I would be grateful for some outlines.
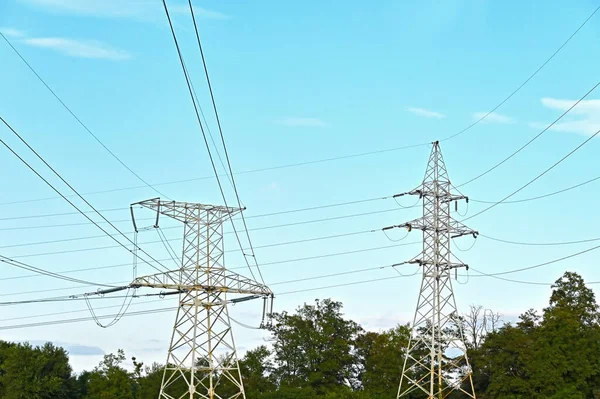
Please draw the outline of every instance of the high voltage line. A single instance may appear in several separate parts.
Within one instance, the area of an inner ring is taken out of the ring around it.
[[[109,153],[112,157],[141,182],[144,183],[144,187],[148,187],[158,194],[164,197],[170,198],[154,187],[133,170],[120,158],[100,140],[98,136],[91,131],[88,127],[72,110],[45,81],[31,65],[12,44],[4,34],[0,31],[0,35],[6,42],[21,60],[38,79],[54,97],[83,128],[89,135]]]
[[[139,250],[153,261],[165,268],[161,263],[156,261],[153,257],[140,248],[99,212],[71,185],[35,151],[11,125],[0,115],[0,120],[32,153],[66,185],[83,201],[103,219],[115,230],[130,243],[135,247],[136,251],[131,250],[109,233],[91,218],[82,212],[80,208],[67,198],[55,187],[34,168],[9,146],[4,140],[0,138],[0,143],[6,147],[9,151],[23,163],[39,178],[47,185],[87,219],[104,233],[129,252],[134,253],[139,259],[153,268],[160,271],[159,269],[137,254],[137,250]]]
[[[509,160],[531,144],[545,133],[550,129],[564,117],[574,108],[582,102],[586,98],[600,85],[600,80],[597,83],[570,107],[562,113],[562,114],[536,135],[523,145],[503,159],[494,165],[483,172],[465,182],[458,185],[455,187],[459,188],[477,180],[491,172]]]
[[[377,229],[362,230],[354,232],[323,236],[309,238],[297,240],[272,243],[254,247],[259,249],[266,248],[309,242],[359,235],[363,234],[376,233],[380,232],[380,229],[376,228]],[[119,248],[121,246],[115,245],[108,246],[102,246],[90,248],[85,248],[39,253],[29,253],[31,254],[13,256],[12,258],[17,259],[33,257],[54,255],[70,253],[86,252],[100,250]],[[149,244],[161,244],[164,240],[155,240],[157,241],[140,242],[137,246]],[[240,249],[233,249],[224,251],[225,253],[242,252],[247,248],[242,248]],[[170,239],[168,241],[178,241],[181,239]]]
[[[262,214],[246,216],[246,219],[258,218],[323,209],[376,201],[389,199],[394,196],[384,196],[337,203],[327,204],[316,206],[286,210]],[[531,197],[520,199],[503,201],[502,204],[513,204],[533,201],[557,195],[586,185],[600,180],[600,175],[577,184],[555,191]],[[78,215],[78,212],[67,212],[63,213],[59,213],[24,216],[15,216],[0,218],[0,221],[43,218],[61,216]],[[4,231],[24,229],[51,228],[78,226],[86,225],[89,223],[69,223],[61,224],[4,228],[0,228],[0,231]],[[469,197],[470,202],[489,204],[493,204],[498,201],[485,200]],[[128,211],[128,208],[111,208],[98,210],[99,212]],[[119,223],[130,222],[130,219],[123,219],[119,220],[111,220],[112,223]],[[154,218],[140,218],[140,220],[154,220]],[[92,211],[84,211],[84,213],[95,213]],[[410,206],[402,208],[412,208]],[[107,223],[101,221],[97,223]]]
[[[483,121],[508,101],[517,93],[545,67],[579,32],[594,16],[600,9],[598,6],[557,49],[530,75],[514,90],[488,112],[476,121],[455,133],[441,140],[442,141],[447,141],[464,133]],[[430,145],[429,142],[371,151],[321,159],[268,167],[254,169],[232,173],[237,175],[261,172],[327,162],[372,155]],[[206,176],[152,184],[151,187],[164,185],[184,183],[215,178],[215,176]],[[92,195],[144,188],[150,186],[146,184],[143,186],[137,186],[88,192],[83,195]],[[59,197],[48,197],[45,198],[17,201],[0,203],[0,205],[51,200],[61,198]],[[219,177],[228,176],[228,174],[223,175],[218,175]],[[10,44],[4,35],[1,36]]]
[[[180,61],[197,120],[205,145],[218,187],[222,197],[225,207],[229,208],[228,204],[210,148],[204,126],[201,119],[199,111],[199,106],[196,101],[192,87],[191,79],[186,68],[184,60],[165,0],[162,1],[176,49],[178,57]],[[210,84],[207,67],[204,58],[193,12],[193,8],[190,2],[190,7],[200,50],[202,56],[203,64],[210,90],[216,119],[217,118],[220,134],[230,173],[232,183],[239,208],[242,208],[240,199],[231,166],[214,98]],[[245,252],[236,228],[234,220],[230,219],[232,228],[239,246],[251,275],[255,279],[254,273],[248,261],[248,256],[250,256],[253,260],[261,280],[264,285],[264,279],[254,253],[254,249],[248,231],[243,213],[241,215],[251,253],[248,255]]]
[[[445,138],[444,140],[448,140],[457,136],[463,133],[480,122],[488,116],[495,110],[501,106],[507,101],[515,94],[531,79],[564,47],[577,33],[592,17],[600,8],[599,6],[588,18],[567,40],[553,55],[520,86],[514,91],[491,111],[479,120],[474,123],[461,131],[458,132],[451,136]],[[522,202],[525,200],[517,201],[504,201],[516,194],[529,185],[544,175],[567,158],[580,148],[587,143],[594,137],[600,133],[600,129],[599,131],[585,141],[552,166],[520,188],[508,196],[501,200],[496,202],[486,202],[492,204],[492,205],[479,212],[462,220],[467,220],[476,216],[491,209],[496,206],[502,203],[517,202]],[[498,276],[528,270],[546,265],[560,261],[592,251],[600,247],[600,245],[580,252],[561,258],[555,260],[524,268],[509,271],[501,272],[497,273],[487,274],[477,271],[475,272],[482,273],[481,276],[495,277],[503,280],[508,281],[519,282],[519,281],[507,279]],[[511,158],[527,146],[548,129],[553,125],[550,126],[536,136],[529,142],[518,150],[490,169],[489,169],[476,177],[461,185],[461,186],[477,179],[481,177],[490,172]],[[98,214],[103,217],[107,224],[108,223],[120,233],[124,236],[114,225],[106,219],[94,208],[74,189],[56,172],[21,138],[21,139],[46,165],[66,184]],[[528,245],[564,245],[569,244],[586,242],[598,240],[597,239],[585,240],[568,242],[558,243],[549,243],[545,244],[535,243],[525,243],[513,242],[506,240],[495,239],[490,237],[485,237],[487,238],[511,244]],[[374,281],[380,281],[385,279],[379,279],[375,280],[370,280],[353,283],[340,284],[326,287],[321,287],[313,288],[305,290],[300,290],[280,293],[279,295],[293,294],[296,293],[303,292],[320,289],[324,289],[349,285],[355,284],[366,283]],[[66,196],[64,196],[49,183],[13,151],[14,154],[18,157],[28,166],[41,178],[52,188],[73,206],[82,214],[88,213],[79,210],[76,206],[66,199]],[[369,232],[374,232],[374,230],[369,231],[365,231],[361,232],[349,233],[342,235],[333,236],[316,238],[313,240],[316,240],[334,237],[340,237],[348,235],[361,234]],[[213,165],[213,167],[224,201],[226,201],[219,179],[219,175],[216,170],[214,163],[211,155],[211,162]],[[115,239],[95,222],[88,218],[88,219],[98,227],[122,246],[127,249],[131,252],[131,250],[126,247],[119,241]],[[252,253],[252,257],[254,257],[254,251],[248,232],[249,230],[245,224],[244,220],[244,225],[245,229]],[[588,95],[586,95],[556,120],[553,124],[557,122],[561,118],[565,115],[580,101]],[[330,275],[310,277],[306,279],[328,278],[336,275],[334,274]],[[220,126],[220,121],[219,123],[219,128],[224,149],[227,155],[227,151]],[[235,183],[231,182],[233,183],[236,194],[236,198],[241,208],[241,204]],[[218,116],[215,103],[214,102],[214,97],[212,97],[212,87],[211,89],[211,95],[216,116],[218,121]],[[227,161],[232,180],[233,180],[233,172],[232,172],[228,157],[227,156]],[[112,155],[127,168],[131,173],[136,174],[124,164],[111,152]],[[287,245],[287,243],[270,244],[262,247],[282,245]],[[20,136],[2,119],[2,120],[20,139]],[[238,237],[238,242],[240,245],[240,250],[244,253],[244,249]],[[146,186],[154,188],[151,186],[138,176],[136,175],[140,180],[146,184]],[[286,283],[290,283],[304,280],[291,280],[293,281],[283,282],[280,284]],[[104,146],[106,150],[110,152],[93,134],[94,133],[89,132],[98,141]],[[191,84],[186,72],[186,79],[189,86]],[[135,314],[147,314],[151,311],[143,311],[148,313],[135,312]],[[542,284],[544,283],[525,282],[521,283],[534,284]],[[570,188],[549,195],[552,195],[569,190]],[[235,226],[232,221],[234,232],[237,237],[237,231],[235,230]],[[318,161],[312,161],[312,163],[320,162],[324,162],[328,160],[322,160]],[[362,153],[355,156],[360,156],[370,154],[368,153]],[[411,147],[421,146],[427,144],[425,143],[419,144]],[[206,144],[210,157],[210,149],[207,142]],[[152,261],[161,264],[156,260],[154,258],[150,257]],[[171,28],[176,42],[175,34],[172,25]],[[284,166],[278,167],[274,167],[274,168],[291,167],[291,165]],[[546,197],[544,196],[532,198],[531,200]],[[290,243],[302,242],[306,242],[306,240],[299,240],[301,241],[292,242]],[[398,149],[390,149],[388,150],[382,150],[385,151],[394,151]],[[248,263],[247,265],[252,274],[252,269]],[[599,82],[588,94],[597,87],[600,83]],[[54,323],[62,323],[67,321],[57,321],[59,322],[51,322]],[[205,64],[205,70],[208,78],[208,72]],[[194,97],[192,94],[192,100],[195,106]],[[581,185],[573,186],[572,188],[578,187],[584,184],[579,184]],[[183,60],[180,53],[179,54],[183,65]],[[588,181],[589,182],[595,181],[598,178]],[[588,284],[595,284],[599,282],[592,282]],[[200,46],[199,37],[198,35],[198,45]],[[256,268],[260,271],[258,268],[258,263],[256,263]],[[200,125],[202,129],[202,124],[199,118]],[[265,170],[272,170],[273,168],[268,168]],[[152,266],[151,263],[144,260],[147,263]],[[4,142],[1,143],[8,147],[12,151]],[[244,258],[247,263],[246,255]],[[158,311],[167,311],[165,310],[155,310]],[[195,26],[196,30],[196,35],[197,33],[197,27]],[[353,272],[347,272],[348,275]],[[484,203],[486,201],[478,201]],[[201,46],[199,51],[202,51]],[[184,73],[185,71],[185,64],[184,66]],[[58,100],[62,102],[57,96]],[[143,253],[150,256],[145,252]],[[48,86],[48,89],[52,90]],[[198,111],[196,108],[196,114]],[[204,137],[206,142],[206,135],[205,137]],[[250,173],[249,171],[244,173]],[[255,248],[261,248],[260,246]],[[69,321],[67,322],[75,322],[73,321]],[[20,328],[18,326],[14,328]],[[1,330],[6,328],[0,328]],[[399,278],[397,277],[391,277],[394,278]],[[345,157],[341,157],[340,159]],[[309,239],[309,241],[313,239]],[[392,267],[393,265],[389,266]],[[210,86],[210,80],[209,83]]]
[[[249,229],[249,231],[258,231],[278,228],[295,226],[316,223],[320,223],[330,221],[380,214],[391,212],[402,211],[398,208],[391,208],[382,210],[346,215],[336,216],[332,217],[308,220],[296,222],[265,226]],[[15,244],[0,246],[0,249],[20,247],[38,245],[51,244],[63,242],[68,242],[102,238],[106,237],[103,235],[97,235],[95,236],[76,237],[70,238],[35,242],[31,243]],[[163,230],[179,229],[179,226],[173,226],[161,228]],[[226,232],[223,234],[232,234],[232,232]],[[155,217],[150,219],[155,220]],[[159,241],[152,241],[155,243]]]
[[[568,153],[559,160],[546,169],[535,177],[499,201],[494,203],[482,210],[472,215],[461,220],[463,222],[471,219],[479,215],[492,209],[506,200],[510,198],[524,189],[542,177],[572,155],[573,154],[588,143],[595,137],[600,134],[600,130],[589,137]]]
[[[419,241],[405,243],[385,246],[375,247],[332,253],[296,258],[282,260],[262,263],[262,266],[266,266],[297,262],[347,255],[382,250],[404,246],[419,244],[422,243]],[[112,268],[127,267],[131,267],[131,263],[122,263],[124,264],[119,264],[72,270],[62,271],[60,273],[64,274]],[[39,277],[42,275],[36,274],[31,275],[8,277],[4,277],[0,278],[0,281],[12,280],[30,278]],[[232,270],[242,269],[246,266],[240,266],[229,268]],[[167,261],[171,258],[166,258],[159,260],[163,261]]]
[[[381,278],[345,283],[331,285],[290,291],[278,293],[278,296],[295,294],[327,289],[338,288],[355,285],[386,281],[393,279],[411,277],[411,275],[399,276],[401,275]],[[42,326],[66,324],[89,321],[95,320],[93,317],[86,317],[84,318],[76,318],[72,319],[48,321],[36,323],[22,324],[18,324],[6,326],[0,326],[0,330],[5,330],[37,327]],[[549,286],[553,283],[543,283],[502,278],[489,274],[484,273],[471,268],[471,269],[481,274],[478,276],[469,276],[472,277],[495,277],[504,281],[522,284],[528,284]],[[170,307],[168,308],[152,309],[135,312],[128,312],[123,316],[135,316],[165,312],[178,309],[175,307]],[[98,316],[99,319],[110,318],[117,316],[115,313],[108,315]],[[40,315],[26,316],[21,318],[32,318],[47,316],[50,314]],[[80,311],[66,311],[55,314],[69,314],[82,312]],[[116,305],[97,308],[104,309],[120,307],[122,305]],[[589,285],[600,284],[599,280],[585,283]],[[6,321],[20,318],[0,320],[1,321]],[[144,303],[159,302],[158,301],[148,301]]]
[[[535,269],[567,260],[600,249],[600,244],[574,253],[547,261],[524,267],[498,272],[490,273],[486,273],[470,268],[481,275],[468,277],[495,277],[507,275]],[[391,268],[397,270],[396,267],[407,264],[407,262],[403,262],[380,266],[351,270],[347,271],[307,277],[277,282],[270,285],[277,285],[288,284],[319,279],[329,278],[352,274],[368,272],[368,271],[381,270]],[[77,299],[72,296],[66,297],[59,297],[35,299],[33,300],[0,303],[0,305],[34,303],[38,301],[46,302],[63,301],[68,301],[71,299]],[[70,287],[66,288],[47,290],[48,291],[57,291],[74,289],[79,287]],[[313,290],[311,289],[282,293],[278,293],[277,295],[308,291]],[[25,294],[17,292],[1,295],[4,296]],[[410,245],[417,244],[420,242],[409,242],[401,245]],[[106,299],[116,299],[121,297],[106,297]],[[404,277],[413,275],[415,273],[407,275],[400,275]],[[598,284],[599,282],[591,282],[588,284]],[[394,245],[386,248],[396,247],[400,245]],[[356,284],[354,283],[343,283],[341,286],[345,284]],[[331,257],[338,254],[330,254]],[[85,284],[91,286],[97,284]],[[37,293],[43,291],[33,291]],[[459,276],[468,276],[461,274]]]
[[[255,215],[246,216],[247,219],[255,218],[259,218],[293,213],[316,210],[322,209],[363,203],[390,199],[392,196],[386,196],[382,197],[378,197],[341,202],[294,209],[285,210]],[[78,212],[69,212],[65,213],[60,213],[25,216],[15,216],[0,218],[1,221],[49,217],[73,215],[78,215]],[[130,211],[129,207],[124,208],[111,208],[102,210],[98,210],[101,212],[122,211]],[[138,220],[153,220],[156,218],[141,218]],[[124,220],[114,221],[112,222],[119,222],[132,221],[129,219]],[[83,213],[93,213],[92,211]],[[240,218],[234,218],[234,220],[238,220]],[[58,227],[63,227],[66,225],[61,225]]]

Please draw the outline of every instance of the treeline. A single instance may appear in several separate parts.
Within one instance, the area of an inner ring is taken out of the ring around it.
[[[594,294],[576,273],[567,273],[554,284],[548,307],[540,313],[530,310],[521,315],[517,323],[502,323],[500,315],[474,305],[460,320],[465,331],[477,397],[484,399],[583,399],[600,398],[600,314]],[[246,353],[240,362],[247,399],[395,399],[410,332],[408,325],[400,325],[387,331],[369,332],[344,316],[341,303],[326,299],[302,306],[293,313],[282,312],[274,315],[269,348],[261,346]],[[125,353],[108,354],[95,369],[73,375],[66,350],[49,344],[40,347],[2,342],[0,346],[0,398],[12,399],[157,399],[162,379],[162,368],[159,364],[145,365],[133,357],[134,371],[124,368]],[[216,391],[222,397],[230,397],[235,391],[223,384]],[[412,399],[427,398],[422,393],[414,392]],[[456,392],[447,398],[458,399],[465,398]],[[181,390],[177,396],[185,392],[185,387],[172,387]]]

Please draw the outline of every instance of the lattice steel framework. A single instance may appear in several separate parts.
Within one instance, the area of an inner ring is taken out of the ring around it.
[[[423,269],[421,286],[412,326],[412,332],[406,352],[397,398],[424,397],[428,399],[445,399],[454,391],[459,391],[471,398],[476,398],[461,324],[459,320],[451,279],[451,270],[468,266],[459,262],[453,262],[451,252],[451,239],[466,235],[472,235],[476,237],[478,233],[452,218],[450,212],[451,203],[468,198],[462,195],[452,194],[452,188],[438,142],[436,141],[433,146],[422,185],[417,189],[400,195],[417,195],[423,202],[423,217],[394,227],[422,230],[423,236],[423,249],[420,257],[409,262],[421,265]]]
[[[237,300],[227,300],[227,294],[245,294],[254,297],[272,298],[272,292],[267,286],[227,270],[223,264],[223,221],[242,211],[241,209],[182,202],[162,202],[157,198],[133,204],[142,206],[157,211],[156,227],[161,214],[184,223],[182,262],[180,269],[138,278],[130,285],[135,288],[144,287],[162,288],[180,291],[178,308],[162,382],[159,399],[197,399],[225,399],[246,398],[238,362],[227,304]]]

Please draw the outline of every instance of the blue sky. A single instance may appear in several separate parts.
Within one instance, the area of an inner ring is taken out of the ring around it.
[[[494,2],[481,0],[348,2],[228,2],[216,1],[196,2],[200,30],[233,169],[240,172],[404,146],[444,138],[464,128],[501,101],[547,59],[595,9],[594,2],[524,1]],[[139,0],[124,6],[119,1],[15,0],[0,4],[0,30],[92,131],[130,167],[153,185],[213,175],[160,1]],[[430,148],[422,147],[238,175],[237,180],[259,264],[398,244],[421,239],[416,231],[400,243],[390,242],[378,229],[417,217],[419,209],[401,209],[392,199],[265,217],[252,217],[274,212],[386,196],[416,188],[422,179]],[[0,112],[80,193],[119,190],[86,196],[97,209],[115,209],[104,214],[130,233],[128,204],[157,195],[141,183],[104,151],[47,91],[4,41],[0,41]],[[441,146],[454,184],[469,180],[520,147],[597,83],[599,14],[595,16],[533,80],[485,121]],[[73,273],[72,277],[105,282],[127,281],[131,276],[131,256],[121,248],[51,254],[113,245],[108,237],[20,247],[14,245],[102,235],[79,215],[9,220],[5,218],[72,212],[70,206],[56,196],[5,149],[0,157],[0,241],[0,253],[56,272],[120,264],[125,266]],[[276,293],[386,277],[380,282],[277,296],[276,310],[291,310],[315,298],[331,297],[344,302],[346,314],[372,330],[411,320],[419,283],[418,277],[399,278],[391,268],[293,284],[274,284],[293,279],[386,265],[408,259],[420,252],[417,244],[310,260],[264,265],[263,274]],[[552,242],[596,238],[594,205],[598,182],[538,201],[501,205],[468,221],[469,226],[489,236],[517,241]],[[164,360],[173,317],[172,312],[127,318],[105,331],[91,322],[1,331],[0,338],[11,340],[53,341],[70,346],[76,369],[95,365],[101,352],[121,348],[147,362]],[[600,92],[592,94],[556,126],[495,171],[460,189],[475,200],[498,200],[524,184],[600,128]],[[513,317],[531,307],[543,309],[550,294],[549,287],[510,283],[472,275],[455,283],[458,305],[463,312],[473,302]],[[514,246],[480,238],[470,251],[455,254],[478,270],[492,273],[532,265],[586,249],[595,243],[550,247]],[[514,198],[525,198],[552,192],[598,176],[596,139]],[[2,300],[17,300],[82,292],[91,289],[43,277],[21,278],[25,272],[2,266]],[[83,302],[3,307],[0,326],[89,316]],[[170,3],[181,46],[206,115],[210,114],[210,102],[185,2]],[[552,283],[566,270],[578,271],[588,281],[600,281],[592,253],[506,278]],[[214,178],[156,186],[171,198],[189,202],[222,203]],[[232,315],[247,324],[259,323],[260,303],[250,302],[232,308]],[[262,343],[265,333],[238,328],[235,337],[242,350]],[[146,251],[163,259],[166,255],[153,231],[138,236]],[[390,211],[324,222],[258,230],[262,227],[370,212]],[[137,299],[132,310],[173,306],[173,300]],[[236,268],[244,263],[229,234],[227,264]],[[4,127],[0,137],[44,171]],[[180,230],[167,221],[165,233],[177,249]],[[348,236],[287,245],[271,244],[359,232]],[[484,204],[470,203],[469,215],[484,208]],[[457,243],[464,250],[473,243],[466,237]],[[105,299],[95,306],[112,306],[119,302]],[[228,200],[233,202],[233,192],[224,180]],[[390,232],[391,238],[402,238],[402,232]],[[216,123],[210,119],[211,131],[217,135]]]

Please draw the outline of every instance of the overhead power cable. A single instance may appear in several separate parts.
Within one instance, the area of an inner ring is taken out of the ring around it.
[[[560,246],[577,244],[593,242],[600,241],[600,237],[578,240],[569,241],[549,242],[527,242],[510,240],[500,239],[479,233],[478,237],[482,237],[494,241],[509,244],[525,246]]]
[[[591,13],[567,39],[567,40],[554,51],[551,56],[547,59],[522,83],[512,92],[492,109],[470,125],[454,134],[443,139],[440,141],[446,141],[454,138],[464,133],[487,118],[509,100],[527,84],[531,80],[566,46],[599,10],[600,6]]]
[[[502,203],[527,187],[542,177],[561,163],[590,141],[600,133],[600,129],[598,131],[589,137],[575,148],[563,157],[541,173],[531,180],[499,201],[492,204],[486,208],[460,221],[463,222],[473,218],[493,208]]]
[[[485,273],[485,276],[491,277],[517,273],[534,269],[560,262],[600,249],[600,244],[593,247],[564,256],[540,263],[525,267],[492,273]],[[394,268],[398,266],[408,264],[408,262],[401,262],[383,266],[367,268],[351,271],[347,271],[317,276],[312,276],[304,278],[289,280],[273,284],[274,285],[287,284],[318,279],[336,277],[344,275],[389,268]],[[63,297],[40,298],[24,301],[0,302],[0,305],[27,304],[31,303],[46,302],[63,301],[83,296],[89,294],[81,294],[77,295],[72,295],[68,297]],[[411,245],[419,242],[412,242],[399,245],[388,246],[393,247],[404,245]],[[293,293],[298,292],[303,292],[308,290],[303,290],[299,291],[293,291]],[[281,261],[273,263],[283,263],[287,261]],[[333,256],[338,254],[331,254],[328,256]],[[17,295],[21,293],[13,293],[13,295]],[[331,285],[324,288],[331,288]],[[286,260],[289,261],[298,261],[297,260]],[[114,299],[120,297],[110,297]],[[478,276],[469,276],[473,278]],[[344,286],[344,284],[335,286]],[[149,294],[144,295],[148,296]]]
[[[94,321],[97,319],[110,319],[115,317],[119,314],[112,314],[108,315],[98,316],[96,318],[92,317],[82,317],[63,320],[59,320],[42,322],[23,324],[19,324],[10,326],[1,326],[0,330],[9,330],[23,328],[41,327],[45,326],[56,325],[61,325],[82,322],[90,321]],[[177,309],[177,307],[165,307],[167,308],[154,309],[141,311],[131,312],[124,314],[123,317],[138,316],[142,315],[162,313],[164,312],[173,311]]]
[[[548,261],[529,266],[505,271],[486,274],[486,276],[492,277],[495,276],[500,276],[508,274],[512,274],[539,268],[545,266],[563,261],[569,259],[600,249],[600,245],[598,245],[572,254],[571,254],[558,258]]]
[[[543,69],[580,31],[592,18],[596,14],[600,7],[596,7],[593,11],[563,43],[522,83],[512,92],[481,118],[457,132],[441,140],[446,141],[458,136],[469,130],[481,122],[507,102]],[[430,142],[422,143],[352,154],[300,162],[274,166],[241,171],[234,173],[237,175],[262,172],[328,162],[380,154],[388,152],[392,152],[430,145]],[[153,184],[153,186],[158,186],[172,184],[185,183],[202,180],[211,179],[215,176],[206,176]],[[85,195],[92,195],[144,188],[148,186],[144,185],[131,187],[103,190],[85,193]],[[50,197],[37,199],[22,201],[0,203],[0,205],[7,205],[15,203],[42,201],[54,199],[59,197]],[[226,174],[218,176],[228,176]]]
[[[526,202],[532,201],[545,198],[559,194],[581,187],[585,185],[596,181],[600,179],[600,176],[593,178],[583,182],[560,190],[545,194],[537,196],[522,199],[506,201],[503,201],[503,204],[510,204]],[[481,203],[492,204],[497,201],[491,201],[481,200],[469,198],[469,200],[474,202]]]
[[[389,199],[394,196],[386,196],[343,202],[335,203],[309,207],[293,209],[255,215],[245,216],[246,219],[267,217],[272,216],[337,207]],[[586,185],[600,180],[600,175],[593,178],[560,190],[540,195],[516,200],[504,201],[503,204],[512,204],[532,201],[549,197],[563,193]],[[48,217],[78,215],[78,212],[66,212],[62,213],[44,214],[24,216],[15,216],[0,218],[0,221],[28,219],[36,219]],[[88,223],[74,223],[70,224],[60,224],[36,226],[29,226],[13,228],[0,228],[0,232],[12,229],[24,229],[47,228],[77,226],[85,225]],[[497,201],[485,200],[469,197],[469,201],[479,203],[492,204]],[[100,212],[125,211],[129,211],[129,208],[110,208],[99,210]],[[112,220],[113,223],[130,222],[130,219],[122,219],[120,220]],[[155,217],[140,219],[143,220],[154,220]],[[86,213],[95,213],[92,211],[83,211]],[[406,206],[400,206],[403,208],[411,208]]]
[[[404,243],[377,247],[373,247],[353,250],[322,254],[305,257],[294,258],[262,263],[262,266],[268,266],[312,260],[349,255],[360,253],[377,251],[411,245],[420,244],[422,241],[413,241]],[[87,271],[115,268],[130,266],[130,264],[116,264],[112,265],[108,265],[88,268],[61,271],[62,274],[86,272]],[[2,277],[0,281],[23,279],[37,277],[37,275],[23,275],[25,276]],[[245,266],[239,266],[228,268],[231,270],[245,269]],[[162,261],[167,261],[171,259],[169,257],[164,259],[159,259]]]
[[[215,116],[226,160],[238,207],[243,208],[232,168],[230,159],[227,148],[219,115],[217,108],[213,90],[204,53],[201,42],[197,24],[194,12],[194,8],[191,0],[188,0],[198,46],[202,61],[207,83],[209,90]],[[253,260],[263,285],[265,282],[261,270],[258,263],[245,218],[243,212],[240,215],[247,239],[250,252],[250,256]],[[231,225],[235,228],[233,220]],[[218,174],[215,169],[215,174],[218,175]]]
[[[86,285],[91,285],[107,287],[114,287],[114,286],[106,284],[91,282],[87,280],[78,279],[62,275],[62,274],[49,271],[41,268],[35,267],[25,263],[0,255],[0,262],[4,264],[8,265],[24,270],[31,271],[37,274],[71,282]]]
[[[0,116],[0,120],[5,124],[20,141],[28,147],[31,152],[35,154],[37,158],[41,161],[66,185],[83,201],[122,236],[128,241],[136,247],[153,261],[164,267],[161,263],[156,261],[153,257],[146,253],[143,249],[139,248],[136,244],[123,233],[103,215],[99,212],[71,185],[53,168],[34,150],[4,118]],[[4,140],[0,138],[0,143],[2,144],[15,156],[54,191],[58,194],[75,209],[85,217],[89,221],[93,224],[109,237],[129,252],[134,254],[134,252],[118,240],[92,219],[86,214],[82,212],[80,208],[67,198],[55,187],[7,144]],[[156,267],[138,255],[139,259],[158,271],[161,271]]]
[[[600,85],[600,81],[598,81],[593,87],[570,107],[565,111],[556,119],[545,128],[523,145],[515,151],[496,164],[485,171],[465,182],[455,187],[458,188],[466,185],[486,175],[509,160],[531,144],[532,143],[550,129],[572,110],[574,108],[590,94]]]
[[[82,322],[91,321],[95,320],[91,317],[81,317],[68,319],[46,321],[34,323],[16,324],[4,326],[0,326],[0,330],[8,330],[38,327],[43,327],[53,325],[61,325]],[[367,284],[375,282],[389,281],[391,279],[405,278],[411,276],[402,276],[399,275],[368,280],[363,280],[354,282],[331,285],[291,291],[278,293],[277,296],[285,295],[289,295],[320,290],[345,287],[361,284]],[[138,316],[175,311],[178,307],[163,307],[165,308],[151,309],[127,313],[122,317]],[[114,318],[118,314],[110,314],[108,315],[98,316],[99,319],[105,319]],[[598,284],[600,281],[593,281],[586,284]]]
[[[147,187],[151,189],[158,194],[163,197],[170,199],[170,198],[150,184],[134,171],[100,140],[98,136],[94,134],[72,110],[46,82],[14,46],[1,31],[0,35],[6,42],[21,60],[54,97],[85,130],[98,143],[119,163]]]
[[[42,293],[53,292],[68,291],[76,289],[81,289],[82,285],[87,286],[96,286],[100,284],[86,284],[80,283],[80,285],[74,286],[56,288],[40,289],[32,290],[28,291],[8,292],[1,292],[0,297],[6,297],[24,295],[28,295]],[[105,283],[114,288],[121,287],[130,283],[131,283],[131,280],[122,280],[120,281]]]
[[[325,218],[307,220],[296,222],[265,226],[248,229],[251,231],[257,231],[288,227],[339,220],[385,213],[400,211],[396,208],[387,209],[347,215],[343,215]],[[73,238],[60,239],[17,244],[12,244],[0,246],[0,249],[25,247],[29,246],[50,244],[88,240],[100,238],[104,238],[104,235],[94,235],[96,236],[71,237]],[[161,230],[179,229],[181,226],[172,226],[170,227],[161,228]],[[234,232],[226,232],[223,234],[231,234]],[[175,238],[168,241],[176,240]],[[148,218],[152,220],[156,218]]]
[[[302,212],[351,205],[362,203],[384,200],[391,198],[390,196],[386,196],[382,197],[378,197],[350,201],[333,203],[301,208],[297,208],[261,214],[245,216],[247,219],[260,218],[279,215]],[[65,213],[61,213],[43,214],[23,216],[13,216],[0,218],[0,221],[27,219],[36,219],[50,217],[61,216],[78,215],[78,212],[67,212]],[[129,212],[131,208],[127,207],[128,208],[112,208],[99,210],[100,212],[123,211]],[[59,225],[43,226],[46,227],[59,227],[72,226],[69,224],[63,224]],[[123,222],[130,222],[130,219],[126,219],[122,220],[113,220],[112,223]],[[143,218],[139,220],[154,220],[155,216],[150,218]],[[93,213],[93,211],[85,211],[85,213]],[[36,228],[36,226],[30,226],[29,228]],[[72,224],[77,226],[82,224]],[[234,220],[239,219],[234,217]]]
[[[56,312],[47,313],[35,315],[22,316],[12,317],[1,319],[0,318],[0,322],[29,319],[69,314],[82,313],[86,313],[90,311],[87,308],[82,310],[72,310]],[[164,298],[153,300],[148,300],[141,302],[134,303],[130,306],[137,306],[144,305],[150,303],[164,302]],[[123,305],[115,305],[96,307],[95,310],[99,310],[119,308]]]
[[[547,283],[541,283],[508,279],[497,276],[521,271],[528,270],[564,260],[599,248],[599,246],[581,252],[540,264],[524,268],[516,269],[504,272],[489,274],[470,268],[480,274],[472,277],[491,277],[500,279],[506,281],[525,284],[544,285],[550,285]],[[336,288],[375,282],[379,282],[402,277],[409,277],[415,275],[416,273],[409,275],[403,275],[352,282],[338,284],[284,292],[278,293],[278,295],[287,295],[325,289]],[[44,322],[40,323],[24,324],[0,327],[0,330],[5,329],[22,328],[46,325],[60,324],[81,321],[90,321],[94,318],[79,318],[73,319]],[[329,278],[352,273],[353,272],[342,272],[325,275],[303,278],[281,282],[281,284],[286,284],[322,278]],[[403,263],[363,269],[355,271],[356,273],[389,268],[395,268],[402,264],[407,264],[404,261]],[[132,315],[147,314],[166,310],[162,309],[150,310],[139,312],[132,312],[125,315]],[[596,284],[600,284],[599,280],[585,283],[589,285]],[[36,301],[52,301],[53,297],[44,299],[39,299]],[[48,316],[49,315],[36,315],[23,318],[30,318]],[[117,315],[106,315],[99,318],[107,318],[114,317]],[[76,313],[79,311],[72,311],[70,312],[62,312],[58,314]],[[143,296],[155,296],[161,294],[147,294]],[[116,306],[107,306],[99,309],[112,308]],[[173,307],[168,310],[175,310],[177,307]],[[60,297],[62,301],[64,297]],[[54,300],[59,300],[55,297]]]
[[[281,246],[317,241],[371,233],[376,233],[380,232],[380,229],[373,229],[369,230],[363,230],[354,232],[315,237],[308,238],[304,239],[267,244],[255,247],[255,248],[260,249]],[[34,257],[56,255],[70,253],[76,253],[119,248],[119,245],[109,245],[107,246],[103,246],[73,249],[71,250],[65,250],[37,253],[30,253],[23,255],[18,255],[12,257],[15,259]],[[140,245],[157,244],[163,244],[163,239],[138,243],[138,248]],[[242,252],[247,248],[242,248],[240,249],[227,250],[223,253]],[[167,242],[180,240],[180,238],[172,239],[164,240]]]
[[[184,75],[192,103],[195,111],[196,117],[205,145],[221,196],[224,202],[225,207],[229,208],[227,201],[211,151],[207,137],[193,92],[191,84],[191,80],[186,68],[183,57],[168,9],[167,2],[163,0],[163,4],[174,42]],[[235,222],[230,218],[232,227],[240,248],[243,253],[243,247],[235,226]],[[256,280],[254,273],[245,253],[244,254],[244,258],[248,266],[248,269],[253,279]],[[258,268],[260,275],[260,269]]]
[[[223,169],[227,178],[233,187],[234,183],[233,182],[232,177],[227,174],[227,169],[225,165],[217,145],[214,139],[212,132],[208,123],[194,87],[193,83],[190,78],[190,84],[196,103],[198,104],[198,108],[203,121],[204,121],[205,126],[216,153],[221,166]],[[189,77],[189,72],[185,63],[183,60],[183,67],[188,75]]]

